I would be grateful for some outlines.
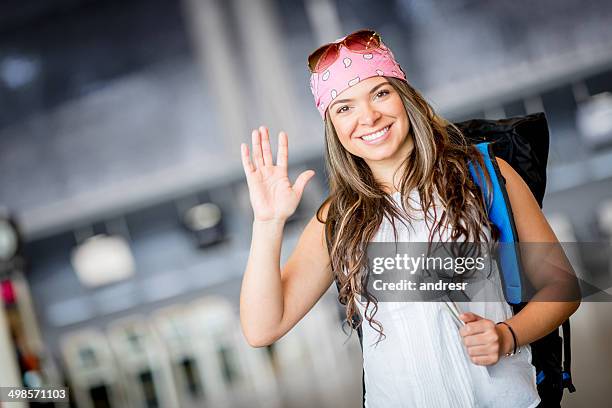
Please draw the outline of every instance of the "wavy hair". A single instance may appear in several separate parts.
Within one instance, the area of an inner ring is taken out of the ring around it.
[[[455,241],[462,237],[467,241],[486,242],[498,240],[498,231],[489,221],[488,210],[492,197],[485,197],[470,175],[468,163],[476,163],[484,170],[483,158],[474,146],[468,143],[461,131],[454,125],[437,114],[417,90],[405,81],[394,78],[386,77],[391,86],[398,92],[406,111],[410,125],[409,135],[413,140],[413,148],[397,170],[403,169],[399,188],[404,209],[422,210],[429,230],[429,242],[444,229],[452,227],[450,240]],[[415,219],[408,210],[401,213],[390,196],[375,179],[368,165],[363,159],[348,152],[341,144],[327,111],[325,120],[326,164],[330,193],[317,211],[317,219],[325,225],[325,233],[331,264],[338,288],[338,300],[346,309],[346,322],[356,330],[364,320],[357,318],[356,298],[360,295],[367,299],[365,318],[379,334],[378,342],[384,338],[383,326],[373,318],[378,309],[377,300],[367,289],[367,246],[377,231],[385,216],[390,221],[397,242],[396,218],[410,222]],[[420,196],[420,208],[413,208],[409,199],[410,192],[416,189]],[[435,194],[443,205],[443,210],[439,217],[436,212]],[[491,177],[484,171],[484,181],[491,191]],[[491,231],[491,239],[486,233],[484,225]],[[324,220],[323,215],[325,206],[329,206]]]

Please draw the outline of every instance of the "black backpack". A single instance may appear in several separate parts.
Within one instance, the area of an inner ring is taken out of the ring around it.
[[[523,179],[529,187],[541,208],[546,186],[546,170],[549,146],[549,130],[544,112],[529,115],[499,120],[475,119],[454,124],[461,130],[470,143],[476,144],[489,141],[493,155],[501,158],[511,165]],[[541,400],[539,407],[559,406],[565,387],[571,392],[575,391],[571,375],[571,355],[570,324],[568,319],[562,324],[563,340],[560,336],[558,328],[544,337],[532,343],[532,363],[535,367],[537,387]],[[513,305],[514,314],[518,313],[527,303]],[[361,325],[357,330],[360,343],[363,348]],[[356,325],[361,317],[354,315],[352,324]],[[365,385],[362,374],[362,384],[365,404]],[[326,236],[329,250],[331,241]],[[339,289],[339,284],[337,280],[336,284]]]
[[[471,143],[490,142],[494,154],[509,163],[528,185],[538,203],[542,207],[546,184],[546,169],[549,147],[549,132],[545,113],[536,113],[527,116],[498,120],[475,119],[455,124]],[[559,328],[531,344],[532,354],[532,363],[535,367],[538,392],[542,401],[540,407],[560,406],[564,388],[568,388],[569,392],[575,392],[571,374],[571,347],[570,324],[569,319],[562,324],[563,340],[559,335]],[[513,305],[515,315],[523,308],[526,303]]]

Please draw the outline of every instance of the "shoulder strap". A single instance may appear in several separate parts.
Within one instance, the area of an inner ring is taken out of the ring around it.
[[[562,383],[564,388],[568,388],[569,392],[572,393],[577,390],[573,384],[571,373],[571,347],[570,324],[570,320],[568,319],[562,324],[563,340],[563,362]]]
[[[505,182],[495,159],[490,143],[482,143],[474,145],[482,155],[486,171],[490,176],[492,187],[492,201],[488,211],[490,220],[500,230],[499,264],[502,274],[505,298],[509,304],[519,304],[522,299],[522,279],[520,255],[515,245],[518,239],[512,211],[505,187]],[[473,179],[483,193],[484,198],[489,196],[485,180],[483,169],[469,162],[469,169]]]
[[[493,199],[489,209],[489,219],[499,228],[500,232],[499,264],[502,274],[505,295],[507,302],[511,304],[516,312],[524,306],[522,302],[522,279],[520,255],[518,248],[513,244],[519,242],[511,206],[505,187],[505,181],[498,166],[490,142],[475,144],[482,155],[486,170],[490,173],[493,193]],[[571,374],[571,347],[570,324],[569,319],[562,323],[563,339],[563,352],[562,387],[568,388],[569,392],[575,392]],[[482,167],[477,169],[470,162],[469,169],[472,177],[483,193],[487,198],[487,189],[484,183],[484,176]],[[539,344],[545,345],[548,338],[558,338],[558,329],[533,344],[535,346]],[[541,360],[542,356],[538,356],[534,348],[533,363],[537,366],[542,366]],[[536,347],[543,354],[554,354],[558,352],[547,347],[544,353],[540,347]],[[545,372],[540,370],[539,374],[544,378]],[[558,353],[562,352],[559,348]]]

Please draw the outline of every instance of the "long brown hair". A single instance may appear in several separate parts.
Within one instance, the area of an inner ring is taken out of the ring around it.
[[[452,226],[450,240],[455,241],[463,236],[466,241],[489,242],[485,227],[489,227],[494,241],[498,236],[497,230],[489,221],[487,209],[492,197],[485,197],[470,175],[468,163],[477,163],[481,169],[485,168],[481,155],[475,147],[467,142],[461,131],[454,125],[438,115],[417,90],[405,81],[387,77],[388,82],[398,92],[406,111],[410,125],[409,135],[413,140],[413,148],[399,168],[403,170],[399,188],[404,209],[413,209],[409,199],[410,192],[416,189],[420,196],[420,206],[430,231],[429,242],[446,227]],[[325,233],[333,272],[338,286],[340,303],[346,306],[346,321],[353,329],[362,324],[362,319],[355,320],[356,312],[356,297],[361,295],[367,299],[365,318],[379,334],[379,342],[384,336],[382,324],[374,319],[378,307],[376,298],[368,292],[364,284],[364,275],[367,265],[366,249],[385,216],[390,220],[397,241],[396,219],[411,220],[410,211],[400,212],[389,195],[375,179],[368,165],[363,159],[348,152],[341,144],[327,111],[325,120],[326,162],[330,192],[328,197],[317,211],[317,219],[325,225]],[[444,207],[441,217],[437,217],[434,196],[436,194]],[[491,181],[485,170],[484,180],[490,192]],[[328,205],[327,216],[323,219],[324,208]],[[434,213],[433,217],[429,216],[430,208]]]

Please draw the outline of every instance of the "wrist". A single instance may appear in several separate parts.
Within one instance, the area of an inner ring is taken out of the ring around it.
[[[499,356],[501,357],[511,355],[515,349],[514,339],[510,330],[510,328],[501,322],[496,324],[496,329],[498,333],[499,339]],[[518,344],[516,348],[518,349]]]
[[[283,227],[286,222],[286,219],[282,218],[274,218],[270,219],[262,220],[255,218],[253,221],[253,226],[256,227],[268,228],[270,227],[274,228],[275,227]]]

